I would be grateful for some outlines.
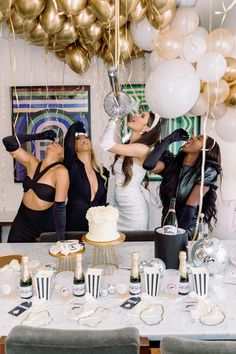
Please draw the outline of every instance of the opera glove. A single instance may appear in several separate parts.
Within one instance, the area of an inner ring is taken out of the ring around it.
[[[178,129],[173,132],[160,142],[161,143],[155,146],[155,147],[150,153],[144,161],[143,166],[144,169],[149,170],[153,170],[156,166],[157,162],[158,162],[162,155],[169,147],[169,145],[173,143],[173,142],[182,141],[188,140],[189,136],[187,132],[183,129],[182,128]]]
[[[55,202],[54,205],[54,219],[56,232],[57,236],[57,240],[61,241],[65,240],[65,235],[66,217],[66,209],[65,202]]]
[[[43,131],[45,132],[34,134],[20,134],[16,136],[14,135],[8,136],[4,138],[3,139],[3,143],[5,147],[8,152],[13,152],[17,150],[21,145],[26,143],[27,142],[37,140],[55,140],[56,136],[57,136],[55,132],[56,131],[50,130]]]
[[[110,149],[116,144],[115,139],[116,121],[111,119],[112,120],[109,120],[107,125],[101,138],[100,142],[100,146],[106,151],[107,151]]]

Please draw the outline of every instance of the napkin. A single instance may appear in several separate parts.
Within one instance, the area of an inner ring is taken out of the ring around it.
[[[20,270],[20,265],[18,261],[19,260],[14,259],[12,260],[11,261],[11,262],[3,267],[1,269],[2,272],[9,270],[15,270],[13,271],[19,272]]]

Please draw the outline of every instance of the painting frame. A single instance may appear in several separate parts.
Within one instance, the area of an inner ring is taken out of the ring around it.
[[[161,125],[161,138],[164,138],[175,130],[179,128],[183,128],[188,132],[190,136],[195,135],[199,135],[201,131],[201,116],[194,116],[182,115],[184,116],[175,117],[168,119],[162,118]],[[134,100],[138,101],[139,105],[139,112],[144,110],[149,112],[149,108],[145,96],[145,84],[124,84],[121,86],[121,90],[130,95]],[[183,140],[172,144],[169,149],[175,156],[178,153],[179,149],[183,144]],[[163,179],[160,175],[148,172],[148,181],[160,181]],[[128,136],[127,120],[125,119],[121,127],[121,136]]]
[[[39,85],[41,86],[16,86],[10,87],[11,92],[12,110],[11,118],[12,120],[12,130],[14,135],[23,134],[36,134],[48,129],[52,129],[56,131],[60,142],[63,143],[63,138],[70,125],[77,121],[81,121],[84,125],[87,132],[90,136],[91,130],[91,100],[90,85],[67,85],[61,86],[57,85],[47,86]],[[49,141],[43,141],[39,140],[26,143],[24,146],[25,150],[37,157],[40,161],[45,157],[45,151]],[[18,161],[14,160],[14,183],[22,183],[26,174],[26,170]]]

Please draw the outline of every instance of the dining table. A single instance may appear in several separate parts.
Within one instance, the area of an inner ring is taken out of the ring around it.
[[[236,340],[236,283],[235,279],[236,267],[233,263],[236,246],[236,241],[232,240],[223,241],[227,250],[229,258],[227,266],[218,273],[210,275],[208,296],[203,301],[210,307],[217,306],[223,315],[223,320],[216,324],[208,323],[203,323],[197,318],[193,317],[186,304],[196,298],[190,275],[190,294],[184,296],[179,294],[175,299],[166,298],[162,288],[162,278],[160,278],[160,289],[158,295],[154,297],[147,296],[145,292],[144,274],[141,272],[142,286],[141,303],[128,310],[123,305],[131,295],[114,291],[110,293],[103,291],[102,296],[96,299],[85,296],[80,298],[72,295],[66,298],[61,297],[57,292],[55,280],[49,301],[40,301],[34,291],[34,297],[30,300],[34,306],[38,306],[46,316],[38,316],[37,311],[30,312],[30,308],[19,316],[12,315],[10,311],[21,304],[24,300],[19,297],[19,290],[14,299],[7,299],[1,292],[0,297],[0,336],[7,336],[13,327],[20,324],[59,329],[99,329],[103,330],[121,328],[133,326],[139,329],[140,336],[146,337],[151,341],[160,341],[163,336],[176,336],[212,340]],[[109,274],[101,276],[101,289],[115,289],[121,286],[128,288],[129,284],[132,253],[137,252],[142,263],[150,263],[154,258],[154,242],[123,242],[114,246],[118,261],[119,267]],[[17,254],[28,255],[33,275],[38,268],[56,270],[57,264],[57,259],[49,254],[49,250],[53,243],[1,243],[0,248],[0,256]],[[91,267],[94,250],[94,246],[86,243],[82,263],[84,272]],[[153,309],[156,315],[152,319],[148,309]],[[83,309],[87,309],[87,315],[81,316]],[[17,289],[20,284],[16,284]],[[229,283],[228,278],[232,279]],[[146,318],[144,315],[146,309]]]

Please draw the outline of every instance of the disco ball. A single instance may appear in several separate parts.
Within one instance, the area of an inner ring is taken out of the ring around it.
[[[150,263],[151,266],[154,266],[154,264],[158,264],[157,265],[159,269],[160,274],[162,275],[164,271],[166,268],[166,266],[164,262],[159,258],[154,258]]]
[[[224,269],[228,262],[228,256],[227,251],[225,247],[221,241],[215,238],[208,238],[208,237],[196,241],[193,246],[191,252],[191,259],[194,266],[198,267],[203,266],[207,268],[210,274],[213,274],[221,272]]]
[[[115,118],[120,117],[118,118],[123,118],[125,117],[131,112],[133,103],[129,95],[121,91],[117,97],[114,93],[115,92],[111,92],[105,97],[104,102],[104,109],[105,111],[110,117]]]
[[[143,273],[144,269],[144,267],[150,266],[149,265],[149,263],[145,260],[141,261],[140,260],[139,267],[139,272],[142,273]]]

